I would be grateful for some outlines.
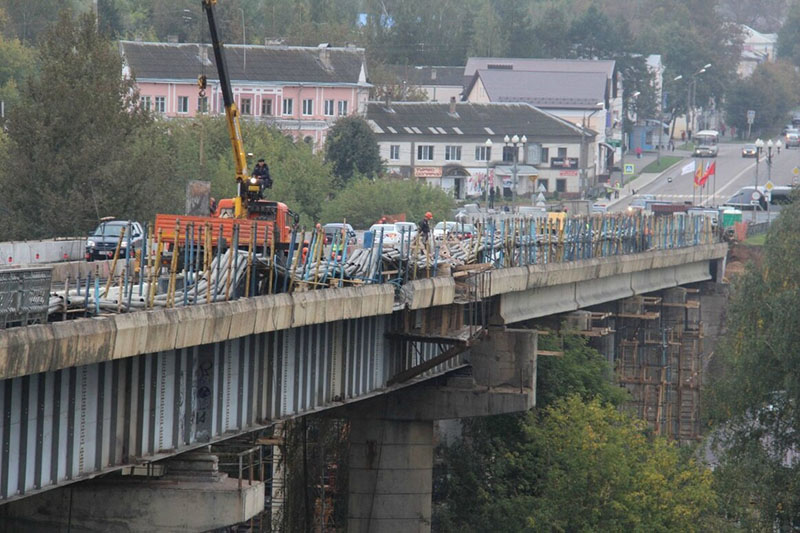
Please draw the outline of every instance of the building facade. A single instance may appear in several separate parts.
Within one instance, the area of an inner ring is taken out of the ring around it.
[[[369,91],[364,50],[359,48],[304,47],[237,45],[226,45],[225,54],[235,102],[243,118],[264,121],[299,139],[321,146],[329,128],[339,117],[365,113]],[[169,118],[192,117],[199,113],[221,114],[225,113],[213,52],[209,45],[181,43],[152,43],[132,41],[120,41],[120,48],[124,63],[123,74],[136,80],[142,106]],[[203,97],[198,91],[197,79],[202,73],[208,77],[208,86]]]
[[[622,82],[613,60],[583,60],[508,58],[468,58],[464,73],[465,90],[462,99],[471,102],[526,102],[570,122],[595,131],[595,151],[598,155],[593,163],[598,176],[607,176],[621,155],[622,125]]]
[[[419,179],[448,191],[457,199],[486,197],[491,188],[504,197],[510,197],[514,189],[519,197],[535,197],[540,190],[563,197],[579,197],[586,183],[594,178],[594,168],[586,162],[594,160],[594,133],[524,103],[490,103],[482,104],[453,102],[448,104],[400,102],[396,103],[370,102],[367,109],[367,119],[378,140],[381,156],[390,174],[402,179]],[[507,135],[510,142],[516,134],[519,140],[516,147],[504,141]]]

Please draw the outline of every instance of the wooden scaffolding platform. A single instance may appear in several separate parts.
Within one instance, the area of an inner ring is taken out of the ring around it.
[[[703,334],[700,319],[700,302],[698,292],[680,288],[663,290],[658,297],[634,297],[621,301],[615,317],[615,326],[617,347],[615,365],[616,380],[630,392],[630,399],[626,407],[649,424],[655,433],[686,442],[699,439],[699,394],[703,354]]]

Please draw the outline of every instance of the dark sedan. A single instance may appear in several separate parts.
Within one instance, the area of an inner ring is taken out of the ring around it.
[[[755,158],[757,155],[757,148],[755,144],[746,144],[742,149],[742,157],[744,158],[751,157]]]
[[[142,227],[138,222],[122,220],[103,220],[100,224],[88,237],[86,247],[86,260],[91,261],[98,259],[112,259],[119,242],[120,244],[120,258],[125,258],[130,251],[131,256],[142,247],[144,239],[144,232]],[[125,235],[120,243],[120,238],[123,228],[125,229]]]

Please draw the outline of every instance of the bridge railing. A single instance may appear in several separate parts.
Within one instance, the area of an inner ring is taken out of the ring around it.
[[[213,250],[203,249],[198,242],[187,239],[185,248],[172,250],[169,262],[162,259],[163,245],[151,243],[145,248],[151,252],[126,261],[126,266],[116,278],[66,281],[66,289],[52,293],[49,309],[53,315],[67,316],[66,310],[83,310],[84,315],[163,307],[174,307],[232,300],[248,296],[389,283],[398,287],[417,279],[450,275],[467,264],[498,268],[567,262],[714,243],[720,240],[709,217],[688,215],[660,217],[641,213],[581,217],[488,219],[474,226],[461,225],[444,234],[433,233],[427,240],[413,231],[373,234],[366,247],[350,246],[347,235],[336,235],[328,243],[321,226],[308,234],[294,229],[288,254],[273,253],[268,247],[259,248],[251,242],[245,249],[232,245],[226,249],[224,243]]]

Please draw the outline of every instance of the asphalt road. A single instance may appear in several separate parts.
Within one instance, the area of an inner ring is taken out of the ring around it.
[[[695,188],[692,173],[681,175],[681,170],[684,165],[690,162],[692,158],[688,157],[651,183],[644,185],[647,180],[646,176],[641,177],[632,183],[637,195],[652,194],[659,200],[674,202],[692,202],[698,205],[710,206],[721,205],[737,192],[741,187],[754,185],[756,178],[756,158],[741,158],[741,150],[745,143],[722,143],[719,149],[719,154],[716,160],[716,180],[713,175],[703,189]],[[793,176],[792,170],[796,167],[800,167],[800,149],[796,148],[789,149],[783,148],[779,156],[773,148],[771,171],[768,166],[766,154],[762,153],[758,166],[758,185],[763,186],[769,174],[774,185],[791,185]],[[615,211],[624,210],[635,196],[631,196],[614,205],[610,210]],[[697,158],[707,164],[714,159],[708,158]],[[643,180],[641,189],[635,185],[638,180]]]

